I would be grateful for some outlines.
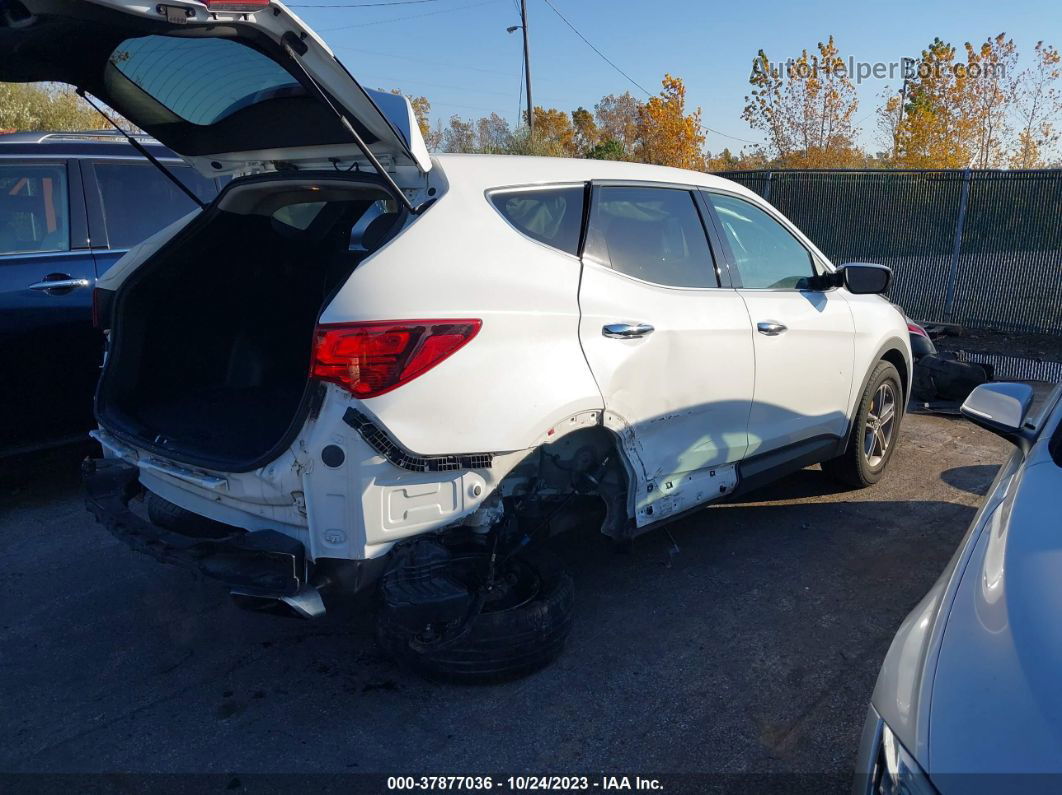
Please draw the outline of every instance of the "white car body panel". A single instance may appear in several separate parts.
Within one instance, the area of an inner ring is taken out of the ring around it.
[[[356,269],[322,312],[320,323],[423,319],[480,319],[483,327],[473,341],[442,363],[399,388],[363,401],[330,384],[324,403],[282,455],[254,472],[226,473],[173,464],[101,434],[106,454],[138,463],[145,486],[171,502],[216,520],[250,529],[276,529],[304,542],[310,557],[365,559],[384,555],[396,540],[475,519],[478,511],[495,511],[492,497],[508,473],[534,449],[579,429],[601,425],[616,434],[629,478],[628,517],[641,528],[735,491],[743,457],[821,433],[844,438],[861,381],[890,344],[911,364],[903,315],[879,295],[853,296],[839,287],[826,294],[720,288],[674,289],[649,284],[551,248],[519,233],[490,205],[489,191],[520,186],[577,184],[595,180],[621,180],[722,189],[765,207],[763,200],[739,186],[710,175],[638,164],[546,158],[442,155],[428,176],[435,202]],[[350,407],[386,431],[395,442],[418,455],[494,454],[490,469],[416,473],[397,466],[375,451],[343,417]],[[127,253],[99,282],[112,290],[195,217],[195,212]],[[625,321],[650,321],[657,331],[640,341],[602,337],[602,324]],[[771,338],[755,333],[754,321],[764,315],[787,323],[789,334]],[[321,465],[321,449],[335,444],[345,452],[345,463],[336,469]],[[794,232],[821,261],[825,259],[801,234]],[[781,422],[777,409],[797,421]]]
[[[824,435],[842,437],[847,426],[853,377],[853,322],[845,293],[839,290],[815,291],[737,289],[746,304],[753,330],[759,322],[778,322],[787,329],[776,337],[754,332],[756,380],[748,428],[748,454],[764,453],[801,440]]]
[[[736,484],[736,477],[723,478],[745,454],[748,446],[747,427],[755,379],[755,361],[751,329],[745,305],[736,291],[715,288],[687,289],[663,287],[632,278],[586,258],[579,295],[582,314],[580,333],[583,349],[605,401],[607,425],[622,439],[636,480],[636,520],[641,527],[687,507],[686,501],[673,502],[677,493],[695,492],[688,505],[724,495]],[[603,337],[602,326],[621,322],[648,323],[655,329],[645,337],[627,340]],[[692,478],[692,472],[718,468],[712,488]]]
[[[461,452],[504,452],[525,449],[545,440],[548,431],[578,413],[602,410],[602,399],[578,344],[580,260],[520,235],[493,209],[484,194],[491,181],[479,182],[445,166],[449,158],[438,158],[449,179],[449,188],[409,228],[357,268],[321,316],[321,323],[434,318],[482,320],[483,326],[473,342],[437,367],[397,390],[364,401],[364,410],[379,421],[406,447],[421,454],[447,454]],[[446,421],[425,421],[424,407],[437,405],[442,394],[446,401]]]

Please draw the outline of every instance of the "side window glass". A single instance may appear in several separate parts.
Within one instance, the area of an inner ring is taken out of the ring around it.
[[[65,165],[1,164],[0,169],[0,255],[24,253],[68,251],[70,245],[68,199]]]
[[[645,281],[673,287],[701,288],[718,286],[713,260],[699,212],[691,192],[679,189],[607,186],[595,189],[595,207],[587,249],[592,256],[618,271]]]
[[[115,249],[128,248],[139,243],[156,232],[195,209],[196,205],[161,173],[149,164],[99,162],[94,166],[110,247]],[[212,201],[217,191],[214,181],[201,176],[190,167],[166,164],[169,169],[204,202]]]
[[[491,194],[490,199],[502,216],[526,236],[570,254],[577,256],[583,215],[584,187],[572,187],[496,192]]]
[[[733,197],[709,192],[706,196],[716,211],[733,254],[744,288],[773,289],[785,288],[798,289],[805,287],[809,278],[815,275],[811,253],[790,232],[767,213],[750,202]]]

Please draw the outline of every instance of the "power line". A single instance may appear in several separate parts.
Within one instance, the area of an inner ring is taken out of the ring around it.
[[[582,41],[615,70],[647,96],[653,95],[606,56],[583,35],[549,0],[543,0],[546,4]],[[701,129],[723,137],[758,146],[758,142],[753,141],[724,133],[702,124]]]
[[[461,6],[416,14],[409,15],[387,19],[322,29],[321,32],[331,32],[382,24],[397,22],[440,14],[455,12],[478,7],[497,2],[499,0],[480,0],[482,1]]]
[[[601,58],[630,82],[647,95],[651,93],[642,86],[607,57],[582,34],[549,0],[543,0],[571,30]]]
[[[391,76],[385,76],[377,74],[364,74],[359,73],[359,82],[363,83],[368,80],[381,81],[389,81],[407,88],[415,88],[420,86],[468,92],[469,87],[449,84],[442,84],[423,81],[417,78],[406,78]],[[477,89],[472,93],[483,95],[493,95],[507,97],[511,96],[510,91],[497,91]]]
[[[438,66],[499,76],[499,71],[495,69],[487,69],[416,57],[341,45],[332,46],[333,50],[349,52],[354,52],[390,58],[434,66]]]

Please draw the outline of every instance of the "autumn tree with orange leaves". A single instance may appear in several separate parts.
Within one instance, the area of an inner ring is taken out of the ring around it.
[[[811,54],[806,50],[783,65],[773,64],[762,49],[754,60],[749,80],[751,87],[742,116],[752,127],[764,133],[768,141],[768,148],[778,164],[789,169],[845,166],[863,157],[854,146],[853,117],[858,107],[855,90],[834,39],[831,35],[826,42],[820,42]]]
[[[706,166],[704,147],[706,139],[701,123],[701,108],[697,108],[691,113],[685,112],[686,89],[681,78],[665,73],[660,94],[649,99],[642,108],[639,116],[637,159],[642,162],[695,170],[704,170]]]
[[[967,94],[965,71],[957,67],[956,48],[936,37],[921,53],[914,65],[904,93],[889,97],[878,113],[892,130],[891,166],[912,168],[962,168],[969,165],[972,155],[970,144],[974,133]]]

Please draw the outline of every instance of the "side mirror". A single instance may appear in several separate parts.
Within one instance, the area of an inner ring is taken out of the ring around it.
[[[854,294],[882,294],[886,292],[891,282],[892,272],[890,268],[879,264],[867,263],[848,263],[841,266],[836,270],[841,282],[848,291]]]
[[[976,424],[1014,443],[1020,443],[1024,424],[1034,398],[1034,389],[1027,384],[1008,382],[994,382],[980,385],[972,391],[961,406],[961,413]]]

